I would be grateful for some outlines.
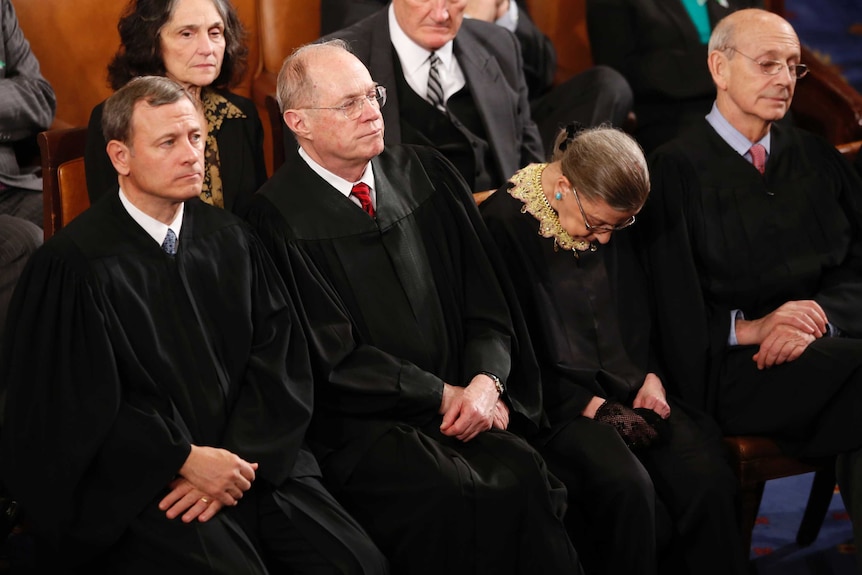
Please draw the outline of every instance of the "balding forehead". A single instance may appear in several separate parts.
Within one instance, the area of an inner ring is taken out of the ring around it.
[[[738,20],[733,28],[735,40],[766,40],[799,45],[799,40],[792,26],[780,16],[769,12],[758,10],[741,11],[729,17],[738,16]]]

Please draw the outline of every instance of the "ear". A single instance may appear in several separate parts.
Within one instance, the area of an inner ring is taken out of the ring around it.
[[[554,193],[558,192],[562,193],[564,197],[568,195],[570,191],[574,187],[571,183],[566,176],[561,173],[554,182]]]
[[[714,83],[719,91],[724,91],[727,89],[729,73],[729,61],[726,55],[722,51],[714,50],[708,56],[707,63]]]
[[[287,126],[295,135],[299,139],[311,139],[310,134],[311,131],[307,117],[303,112],[298,110],[288,109],[283,114],[284,121]]]
[[[127,145],[117,140],[110,140],[107,145],[106,150],[114,168],[120,176],[128,176],[130,172],[129,161],[131,154],[131,152]]]

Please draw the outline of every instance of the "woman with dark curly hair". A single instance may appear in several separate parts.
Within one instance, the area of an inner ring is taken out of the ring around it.
[[[131,0],[118,24],[121,46],[108,67],[108,79],[113,89],[119,89],[135,76],[162,75],[177,81],[201,101],[208,127],[205,156],[206,161],[205,178],[201,195],[202,201],[242,214],[247,199],[267,180],[263,151],[263,133],[260,120],[253,102],[229,91],[241,78],[246,68],[247,49],[243,26],[230,0]],[[91,113],[85,161],[88,191],[92,204],[102,196],[117,190],[117,175],[108,157],[101,127],[102,104],[98,104]]]

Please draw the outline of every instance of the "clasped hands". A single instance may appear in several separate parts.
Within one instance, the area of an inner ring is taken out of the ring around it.
[[[584,416],[612,426],[630,449],[637,450],[649,447],[656,444],[662,440],[667,428],[666,419],[671,415],[671,408],[667,402],[666,393],[659,377],[653,373],[648,372],[630,408],[616,401],[594,396],[588,403],[583,412]]]
[[[444,383],[443,396],[439,412],[443,417],[440,429],[444,435],[454,437],[464,442],[470,441],[480,433],[493,428],[505,430],[509,422],[509,408],[501,399],[493,380],[485,374],[477,374],[466,388]]]
[[[752,358],[757,364],[758,369],[764,369],[797,359],[805,350],[810,343],[826,334],[828,321],[826,314],[819,304],[812,300],[789,301],[762,318],[755,320],[737,320],[735,325],[737,340],[740,345],[759,345],[759,350]]]
[[[206,522],[214,516],[225,506],[235,506],[251,486],[259,464],[247,462],[238,456],[225,449],[192,445],[190,454],[179,471],[179,476],[169,484],[170,492],[159,502],[159,509],[166,512],[168,518],[173,519],[181,515],[182,521],[188,523],[196,519],[201,522]]]

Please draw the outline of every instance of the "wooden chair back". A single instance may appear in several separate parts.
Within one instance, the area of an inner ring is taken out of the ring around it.
[[[44,222],[43,227],[46,240],[90,206],[86,183],[83,159],[87,132],[86,127],[59,130],[50,130],[40,133],[37,138],[41,154],[43,178]]]
[[[855,161],[860,152],[860,148],[862,148],[862,140],[858,140],[851,142],[847,143],[836,146],[839,151],[852,163]]]

